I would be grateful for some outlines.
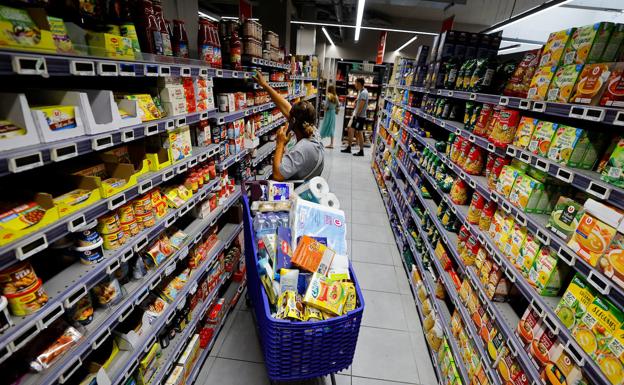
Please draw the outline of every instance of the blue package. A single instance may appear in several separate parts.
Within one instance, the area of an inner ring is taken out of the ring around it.
[[[327,242],[327,238],[326,237],[308,236],[311,238],[324,245],[324,246],[328,246]],[[300,236],[297,240],[297,245],[301,239],[302,236]]]
[[[307,289],[310,281],[312,277],[312,273],[305,273],[301,271],[299,272],[297,290],[299,294],[304,295],[305,295]]]
[[[289,227],[278,227],[277,232],[276,258],[276,262],[275,269],[276,273],[283,268],[290,268],[291,266],[292,247],[291,246],[291,232]]]

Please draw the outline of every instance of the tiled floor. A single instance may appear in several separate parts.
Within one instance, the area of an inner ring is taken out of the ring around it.
[[[348,222],[348,235],[351,258],[362,289],[366,305],[355,355],[352,367],[336,377],[337,385],[383,385],[416,384],[429,385],[437,383],[407,279],[370,166],[370,149],[366,149],[366,157],[354,157],[348,154],[341,154],[338,148],[326,152],[324,176],[328,181],[332,191],[337,195]],[[237,309],[231,314],[197,380],[197,385],[250,385],[269,384],[251,313],[241,300]],[[308,381],[304,384],[331,384],[329,378]]]

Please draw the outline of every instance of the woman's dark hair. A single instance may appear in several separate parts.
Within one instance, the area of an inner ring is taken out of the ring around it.
[[[290,117],[289,122],[290,126],[295,132],[299,132],[303,138],[309,138],[314,135],[316,119],[316,110],[312,103],[304,100],[293,105],[290,111]]]
[[[360,77],[356,79],[356,82],[361,84],[363,86],[365,85],[365,81],[364,78]]]

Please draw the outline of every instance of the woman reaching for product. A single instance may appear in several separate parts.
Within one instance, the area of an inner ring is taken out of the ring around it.
[[[325,105],[325,116],[322,123],[320,131],[321,140],[328,137],[330,138],[330,144],[325,148],[333,148],[334,140],[334,135],[336,115],[338,111],[338,106],[339,102],[336,94],[335,87],[336,86],[330,85],[327,91],[327,99]]]
[[[307,180],[315,176],[320,176],[324,166],[324,147],[317,136],[315,124],[316,120],[316,112],[314,107],[310,102],[302,101],[292,105],[268,84],[260,72],[256,72],[254,78],[261,87],[268,92],[272,100],[288,120],[288,124],[278,129],[276,137],[276,147],[273,162],[273,180],[279,181],[292,180]],[[285,148],[294,134],[297,141],[293,148],[285,153]]]

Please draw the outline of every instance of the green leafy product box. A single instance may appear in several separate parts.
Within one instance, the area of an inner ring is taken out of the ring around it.
[[[602,172],[601,179],[609,183],[619,187],[624,187],[624,139],[620,139],[613,150]]]
[[[595,294],[591,287],[587,284],[579,274],[576,274],[573,278],[554,311],[568,329],[572,330],[585,314],[589,305],[594,301]]]
[[[564,196],[560,196],[549,218],[547,227],[549,228],[567,242],[571,237],[577,226],[585,210],[582,205],[570,198]]]
[[[618,52],[624,41],[624,24],[618,23],[614,27],[610,36],[607,44],[599,59],[595,62],[605,63],[617,61],[616,60],[618,56]],[[592,57],[590,52],[590,61]]]

